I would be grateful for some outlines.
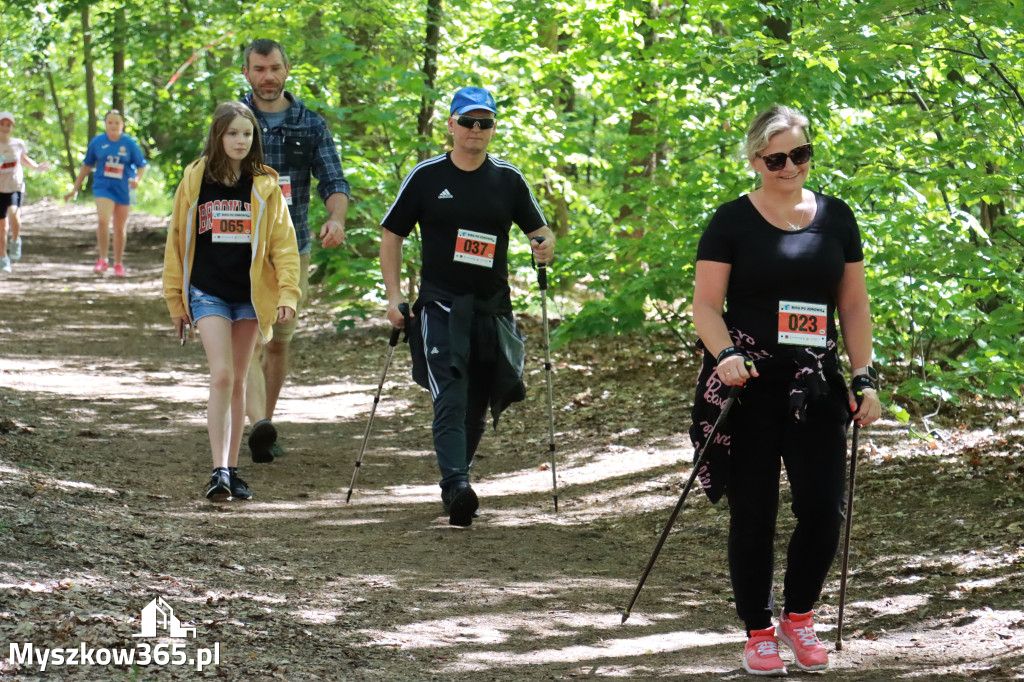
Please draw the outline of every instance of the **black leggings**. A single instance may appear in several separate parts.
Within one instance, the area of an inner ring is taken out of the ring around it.
[[[770,627],[774,609],[773,579],[774,565],[774,544],[779,491],[780,463],[784,462],[791,487],[796,528],[789,542],[784,585],[784,611],[804,614],[815,606],[838,547],[844,507],[847,406],[846,396],[833,393],[810,404],[804,421],[796,424],[788,414],[788,384],[755,379],[750,381],[729,416],[732,437],[727,491],[730,513],[728,559],[737,612],[749,631]]]

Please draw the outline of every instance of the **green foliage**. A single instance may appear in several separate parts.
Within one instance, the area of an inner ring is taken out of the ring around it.
[[[493,88],[500,106],[499,129],[491,150],[523,168],[554,225],[563,204],[568,221],[550,281],[574,315],[558,328],[554,341],[670,325],[685,344],[695,340],[689,314],[696,243],[716,206],[754,188],[754,178],[740,152],[743,130],[757,111],[775,101],[798,106],[812,119],[816,152],[811,187],[843,198],[855,209],[864,239],[878,360],[887,378],[902,377],[896,393],[917,400],[955,400],[964,390],[998,396],[1019,395],[1024,379],[1021,257],[1024,234],[1021,179],[1024,175],[1024,14],[1012,0],[951,0],[941,3],[896,3],[703,0],[677,5],[625,0],[444,3],[436,89],[424,85],[425,3],[367,1],[356,6],[301,0],[273,7],[231,0],[186,5],[162,1],[124,6],[128,132],[138,138],[156,167],[145,185],[144,203],[161,184],[169,197],[185,164],[198,155],[213,106],[247,91],[240,73],[242,48],[253,38],[271,36],[285,44],[293,61],[289,89],[328,119],[353,188],[346,248],[314,251],[318,279],[338,300],[339,318],[378,314],[383,295],[376,257],[380,220],[421,151],[432,155],[444,149],[446,104],[456,87],[473,83]],[[40,159],[60,160],[65,167],[29,179],[32,193],[59,194],[78,166],[86,141],[80,2],[50,0],[3,9],[0,99],[19,115],[19,132]],[[90,1],[99,110],[110,104],[115,2]],[[514,244],[513,275],[531,309],[538,302],[523,240]],[[436,109],[429,140],[417,136],[417,115],[424,96]],[[68,161],[56,103],[60,104],[72,144]],[[314,200],[310,221],[315,231],[323,219],[323,206]],[[195,54],[196,58],[169,89],[170,75]],[[414,265],[419,246],[410,238],[405,259]]]

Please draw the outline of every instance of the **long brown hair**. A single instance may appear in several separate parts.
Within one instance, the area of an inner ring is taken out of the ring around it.
[[[233,174],[222,140],[223,136],[233,121],[240,116],[249,121],[253,127],[253,138],[252,145],[247,155],[240,163],[240,174],[254,177],[269,174],[263,164],[263,149],[260,128],[252,111],[242,102],[228,102],[217,105],[202,154],[206,161],[204,177],[207,181],[230,185],[237,181]]]

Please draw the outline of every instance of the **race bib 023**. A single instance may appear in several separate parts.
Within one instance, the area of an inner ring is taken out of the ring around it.
[[[820,347],[825,347],[827,339],[827,305],[792,301],[780,301],[778,319],[778,344]]]
[[[458,229],[455,251],[453,261],[489,268],[493,267],[497,241],[497,237],[491,234],[481,233],[463,229]]]

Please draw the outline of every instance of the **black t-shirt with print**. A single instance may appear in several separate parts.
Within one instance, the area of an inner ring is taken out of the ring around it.
[[[225,242],[213,242],[214,211],[240,211],[249,215],[250,225],[253,218],[250,204],[253,181],[251,175],[240,179],[236,185],[230,187],[204,179],[201,186],[197,208],[195,256],[191,273],[191,283],[202,291],[231,303],[251,302],[250,268],[252,257],[251,241]]]
[[[463,171],[454,165],[447,154],[422,162],[413,169],[402,184],[397,198],[381,223],[388,231],[406,238],[418,222],[422,236],[422,278],[456,295],[472,293],[482,299],[490,298],[503,290],[509,291],[507,254],[511,224],[515,223],[525,235],[547,225],[542,212],[521,172],[512,165],[489,154],[481,167],[473,171]]]
[[[782,231],[768,223],[745,195],[719,207],[702,236],[698,245],[697,259],[731,264],[731,268],[726,298],[725,322],[734,334],[738,330],[750,346],[772,353],[778,348],[780,301],[827,305],[827,338],[832,349],[837,339],[835,317],[838,289],[846,264],[863,261],[861,239],[855,218],[849,206],[839,199],[815,193],[817,212],[812,222],[804,228],[794,231]]]

